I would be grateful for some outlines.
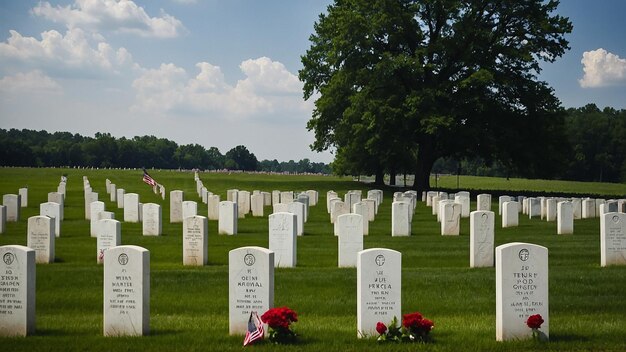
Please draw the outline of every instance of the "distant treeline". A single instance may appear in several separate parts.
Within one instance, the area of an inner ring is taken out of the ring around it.
[[[618,110],[608,107],[601,110],[593,103],[580,108],[571,108],[567,110],[564,123],[564,130],[567,141],[566,155],[564,155],[563,165],[554,176],[555,179],[607,182],[626,182],[626,109]],[[433,165],[432,173],[476,175],[481,176],[514,177],[519,176],[504,164],[495,160],[487,160],[480,158],[465,158],[460,160],[453,158],[441,158]],[[543,154],[537,154],[535,158],[543,158]],[[543,153],[554,153],[550,149]],[[532,144],[533,139],[526,142]]]
[[[94,138],[66,132],[51,133],[44,131],[9,129],[11,130],[0,129],[0,166],[63,167],[137,168],[186,169],[219,170],[223,169],[253,171],[301,173],[320,173],[329,174],[331,170],[328,164],[311,162],[308,158],[299,161],[279,162],[275,159],[258,161],[255,155],[242,145],[236,146],[223,155],[216,146],[208,149],[198,144],[179,145],[175,142],[167,139],[150,136],[133,137],[132,139],[114,137],[107,133],[96,133]]]

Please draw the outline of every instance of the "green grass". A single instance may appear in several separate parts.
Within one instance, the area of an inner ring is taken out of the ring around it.
[[[349,189],[368,189],[368,185],[334,177],[303,176],[233,175],[201,173],[200,177],[208,189],[225,199],[227,188],[262,191],[317,189],[320,193],[320,204],[311,208],[304,236],[298,238],[298,268],[275,270],[275,306],[288,306],[297,311],[300,319],[294,326],[301,339],[297,346],[256,345],[250,349],[269,351],[303,350],[308,351],[509,351],[550,350],[559,351],[626,351],[626,267],[600,268],[599,220],[576,220],[574,236],[557,236],[555,223],[520,217],[520,227],[503,229],[496,226],[496,245],[517,241],[536,243],[549,248],[551,342],[542,344],[531,341],[495,342],[495,270],[491,268],[469,269],[469,221],[463,218],[460,236],[440,236],[438,224],[423,203],[419,203],[413,223],[413,237],[399,238],[390,237],[390,205],[393,190],[385,189],[385,199],[364,243],[365,248],[382,247],[402,251],[402,312],[419,311],[435,322],[434,342],[426,345],[380,345],[373,341],[356,339],[356,269],[337,268],[337,241],[325,207],[326,190],[335,190],[342,196]],[[23,208],[20,223],[7,223],[7,231],[0,235],[0,244],[26,244],[26,219],[39,213],[39,203],[47,201],[47,192],[55,191],[62,172],[69,176],[62,236],[56,243],[56,263],[37,266],[36,335],[25,338],[0,338],[1,351],[154,351],[191,350],[240,351],[243,338],[228,336],[228,251],[242,246],[253,245],[268,247],[267,217],[240,219],[238,236],[217,236],[217,221],[209,221],[209,265],[202,267],[183,267],[182,262],[182,224],[169,224],[169,199],[163,201],[141,182],[141,171],[1,168],[0,173],[0,194],[16,193],[19,187],[29,186],[29,208]],[[163,237],[142,237],[140,224],[122,223],[122,243],[143,246],[151,251],[151,334],[140,338],[106,338],[102,336],[103,268],[95,260],[95,239],[89,236],[89,223],[84,218],[82,175],[88,176],[94,190],[120,220],[123,212],[110,202],[105,190],[106,177],[125,191],[139,193],[141,202],[154,202],[163,205]],[[150,174],[169,190],[182,189],[186,200],[198,200],[200,216],[208,213],[195,192],[193,173],[155,170]],[[468,179],[461,178],[461,186],[469,189],[509,187],[504,189],[536,189],[524,180],[511,180],[478,178],[471,187]],[[572,184],[557,182],[553,191],[575,190],[579,193],[621,194],[610,184]],[[552,190],[553,183],[543,182],[543,191]]]

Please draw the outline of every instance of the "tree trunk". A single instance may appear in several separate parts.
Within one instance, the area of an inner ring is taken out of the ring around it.
[[[389,185],[391,186],[395,186],[396,184],[396,172],[395,170],[391,170],[390,173],[390,178]]]
[[[430,175],[435,159],[432,143],[427,142],[423,143],[420,143],[419,150],[417,154],[416,161],[415,177],[414,182],[413,189],[417,191],[419,195],[422,191],[427,191],[430,189],[430,185],[429,181]]]
[[[384,173],[382,168],[378,168],[376,171],[375,176],[375,185],[383,186],[384,184]]]

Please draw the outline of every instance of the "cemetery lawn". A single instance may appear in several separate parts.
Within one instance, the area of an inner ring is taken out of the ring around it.
[[[243,336],[228,336],[228,251],[243,246],[268,246],[268,215],[272,209],[265,206],[265,217],[240,219],[236,236],[217,236],[217,221],[209,221],[209,265],[202,267],[183,267],[182,262],[182,224],[169,224],[169,191],[177,189],[185,191],[185,199],[198,201],[199,215],[207,215],[206,207],[197,195],[193,172],[150,170],[151,176],[167,188],[168,198],[164,201],[141,181],[142,170],[92,170],[0,168],[0,194],[16,193],[20,187],[29,187],[28,208],[23,208],[19,223],[8,223],[5,233],[0,235],[0,245],[17,244],[26,245],[26,225],[28,217],[39,214],[39,204],[47,201],[47,193],[55,191],[62,174],[68,174],[65,220],[56,243],[56,263],[38,264],[36,270],[36,334],[25,338],[0,338],[0,351],[242,351]],[[425,344],[380,344],[372,339],[356,339],[356,268],[337,268],[337,241],[326,210],[326,192],[333,189],[342,197],[350,189],[370,190],[369,185],[337,177],[199,173],[205,187],[225,200],[227,189],[302,191],[312,189],[319,191],[319,204],[311,208],[304,236],[297,238],[297,268],[275,270],[275,307],[288,306],[298,313],[299,321],[293,325],[300,338],[296,346],[277,346],[264,342],[246,349],[269,351],[528,351],[626,351],[626,266],[600,268],[599,219],[575,220],[574,235],[556,235],[556,224],[520,216],[520,227],[503,229],[497,211],[497,196],[492,207],[496,212],[495,246],[511,242],[529,242],[549,248],[550,343],[530,341],[495,342],[495,268],[469,268],[469,219],[462,219],[460,236],[441,236],[438,223],[425,203],[418,202],[410,237],[391,237],[391,200],[394,189],[384,188],[384,200],[375,221],[370,224],[370,235],[364,237],[364,248],[389,248],[402,252],[402,312],[407,313],[418,311],[435,323],[433,342]],[[154,202],[162,205],[164,236],[142,237],[141,224],[122,223],[122,243],[142,246],[150,251],[151,277],[150,335],[143,337],[103,338],[103,267],[96,264],[96,239],[89,236],[89,222],[84,219],[82,175],[88,176],[93,190],[119,220],[124,213],[110,200],[105,188],[106,177],[127,192],[139,193],[141,203]],[[626,197],[626,186],[622,184],[547,182],[479,178],[472,186],[464,177],[460,185],[466,189],[499,189],[600,194],[610,197]],[[478,192],[472,191],[472,211]],[[453,182],[443,187],[456,188],[454,176]]]

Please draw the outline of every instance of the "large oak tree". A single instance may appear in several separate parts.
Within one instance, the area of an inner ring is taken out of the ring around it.
[[[304,83],[304,99],[315,99],[315,108],[307,127],[315,133],[314,150],[336,149],[336,168],[348,172],[366,172],[377,175],[377,181],[381,182],[383,173],[406,169],[408,162],[415,173],[415,189],[422,190],[429,188],[429,174],[435,159],[444,156],[478,155],[497,160],[527,176],[546,176],[557,167],[562,131],[563,111],[551,88],[537,78],[541,61],[553,62],[569,48],[564,35],[572,31],[572,26],[568,19],[554,14],[559,1],[518,0],[337,0],[316,21],[310,47],[302,58],[303,67],[298,76]]]

